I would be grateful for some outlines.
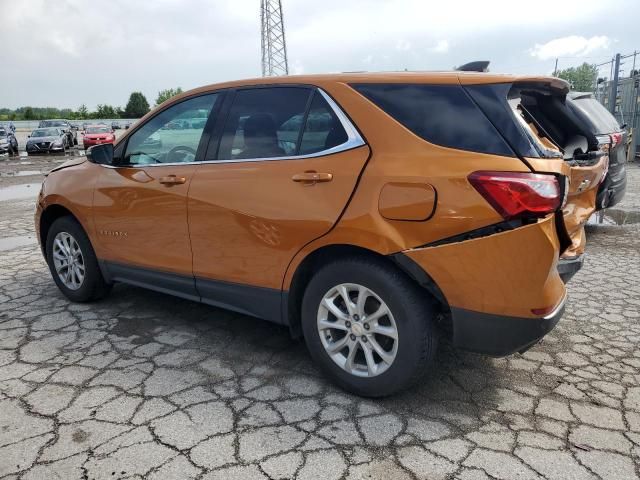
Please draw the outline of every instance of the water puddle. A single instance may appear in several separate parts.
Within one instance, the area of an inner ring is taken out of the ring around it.
[[[33,183],[29,184],[24,184],[16,185],[0,188],[0,201],[17,200],[35,198],[38,194],[41,184],[39,183]]]
[[[18,236],[12,237],[0,238],[0,251],[7,251],[16,248],[36,244],[38,240],[33,236]]]
[[[42,172],[38,170],[22,170],[24,171],[20,171],[14,172],[16,171],[8,172],[0,172],[0,177],[19,177],[23,176],[42,175]]]
[[[619,209],[604,209],[593,214],[587,223],[589,225],[623,225],[640,223],[640,211],[631,211]]]

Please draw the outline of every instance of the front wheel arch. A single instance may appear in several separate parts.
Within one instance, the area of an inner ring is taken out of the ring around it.
[[[82,224],[79,220],[70,210],[63,206],[58,204],[54,204],[47,207],[42,213],[40,217],[39,229],[40,244],[44,254],[45,253],[46,243],[48,233],[51,226],[57,219],[66,216],[68,216],[72,218],[82,226]],[[86,233],[86,228],[83,227]]]

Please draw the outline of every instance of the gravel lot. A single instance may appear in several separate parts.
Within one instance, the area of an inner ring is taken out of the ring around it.
[[[373,402],[345,394],[326,382],[312,364],[303,344],[291,340],[286,329],[247,317],[128,286],[116,286],[109,298],[91,305],[70,304],[55,287],[33,237],[33,208],[38,186],[17,186],[41,182],[41,174],[62,158],[0,158],[0,478],[51,479],[175,478],[232,479],[292,478],[311,479],[542,479],[634,479],[640,475],[640,310],[640,224],[614,225],[609,216],[589,227],[588,256],[585,266],[572,280],[567,312],[555,330],[527,353],[503,359],[491,359],[459,352],[444,343],[425,384],[394,397]],[[640,167],[631,170],[628,196],[611,217],[636,221],[640,211]]]

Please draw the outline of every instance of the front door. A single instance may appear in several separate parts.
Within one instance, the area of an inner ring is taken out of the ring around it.
[[[230,307],[265,318],[277,320],[282,282],[289,262],[302,247],[330,230],[346,206],[369,155],[369,149],[337,106],[320,90],[302,87],[268,87],[237,90],[226,118],[215,160],[198,165],[189,193],[189,219],[196,284],[204,302]]]
[[[207,94],[185,100],[171,106],[148,120],[131,134],[123,147],[119,145],[116,152],[123,151],[121,158],[116,158],[116,166],[103,168],[96,186],[94,196],[94,220],[100,259],[105,261],[110,274],[115,280],[122,279],[160,290],[171,290],[188,297],[197,297],[192,276],[192,259],[187,218],[187,194],[196,168],[195,163],[204,153],[208,137],[203,141],[203,131],[218,95]]]

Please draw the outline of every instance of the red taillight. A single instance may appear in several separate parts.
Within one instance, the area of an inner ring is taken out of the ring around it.
[[[549,307],[531,309],[531,311],[534,315],[541,316],[547,315],[551,313],[555,308],[555,306],[547,306]]]
[[[622,133],[614,133],[610,135],[611,139],[612,148],[614,148],[622,142],[622,137],[623,137]]]
[[[555,211],[562,205],[561,190],[557,179],[555,175],[513,172],[497,172],[477,171],[468,176],[470,182],[481,195],[507,220],[524,215],[539,217]]]

